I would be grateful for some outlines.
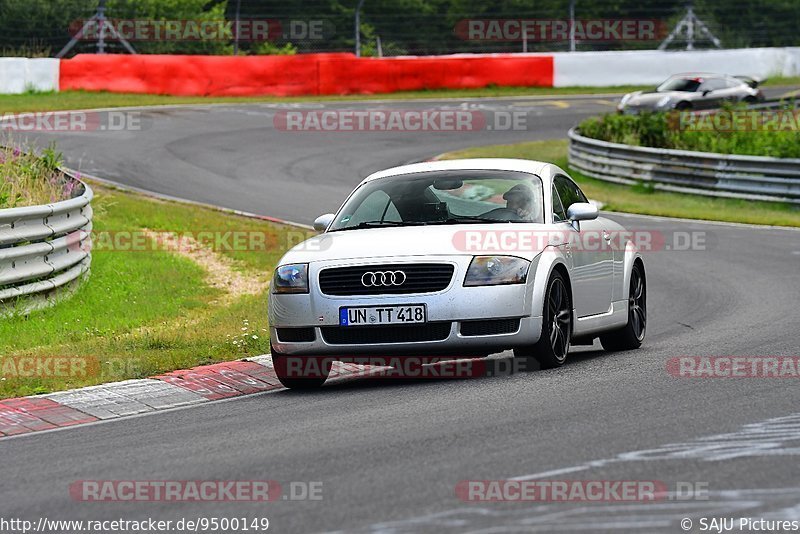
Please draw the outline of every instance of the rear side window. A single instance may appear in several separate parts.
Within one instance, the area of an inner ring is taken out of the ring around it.
[[[707,80],[702,84],[699,90],[702,91],[710,91],[724,89],[727,85],[724,79],[716,78],[712,78]]]
[[[562,202],[563,210],[566,212],[572,204],[579,203],[584,203],[588,201],[585,196],[575,183],[571,180],[561,175],[557,175],[554,180],[554,185]]]

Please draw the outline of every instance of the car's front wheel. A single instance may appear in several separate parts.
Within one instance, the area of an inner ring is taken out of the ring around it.
[[[547,290],[545,295],[542,318],[542,331],[538,342],[531,347],[519,348],[514,351],[515,357],[528,360],[532,358],[537,361],[542,369],[554,368],[563,365],[566,360],[569,349],[572,330],[571,298],[565,281],[562,275],[554,271],[548,282]]]
[[[329,358],[311,356],[307,357],[287,355],[276,352],[271,345],[271,355],[276,376],[283,386],[289,389],[308,390],[319,389],[325,382],[330,374],[331,362]]]
[[[646,309],[646,281],[643,270],[639,263],[635,263],[632,269],[630,283],[628,306],[628,322],[625,327],[621,328],[600,336],[600,340],[603,348],[609,351],[632,350],[640,347],[645,337],[647,316]]]

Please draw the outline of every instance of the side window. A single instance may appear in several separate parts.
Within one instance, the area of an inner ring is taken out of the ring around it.
[[[566,212],[573,203],[582,203],[587,202],[586,197],[574,182],[564,176],[559,175],[555,177],[554,182],[555,187],[558,192],[561,199],[564,211]]]
[[[552,190],[553,214],[553,222],[561,222],[566,220],[566,214],[561,201],[558,193],[556,189],[555,185],[553,185]]]
[[[348,226],[356,225],[362,222],[371,221],[391,221],[400,222],[401,218],[397,210],[388,194],[381,190],[376,190],[363,200],[348,220]]]
[[[735,88],[740,86],[743,85],[743,81],[733,78],[731,78],[726,80],[726,87],[729,88]]]

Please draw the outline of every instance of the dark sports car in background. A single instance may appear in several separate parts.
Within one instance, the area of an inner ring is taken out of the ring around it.
[[[731,76],[715,74],[700,74],[695,73],[675,75],[669,78],[652,91],[638,91],[626,94],[617,106],[619,113],[634,114],[644,111],[660,111],[719,108],[725,102],[757,103],[765,99],[758,86],[763,80],[742,76]]]

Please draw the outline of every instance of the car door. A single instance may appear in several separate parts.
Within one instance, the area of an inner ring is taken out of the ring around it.
[[[700,105],[695,107],[704,109],[717,108],[723,104],[726,96],[725,92],[727,85],[724,79],[720,78],[709,78],[702,83],[698,90],[703,95],[700,99]]]
[[[603,227],[605,219],[598,219],[573,223],[567,221],[560,224],[568,234],[570,245],[567,250],[571,252],[573,265],[571,282],[573,293],[574,306],[578,317],[584,317],[608,312],[611,306],[613,279],[613,252],[609,242],[610,238],[607,228]],[[554,179],[554,194],[557,194],[565,214],[572,203],[589,202],[578,186],[569,178],[563,175],[556,175]],[[554,197],[554,206],[558,205]]]

